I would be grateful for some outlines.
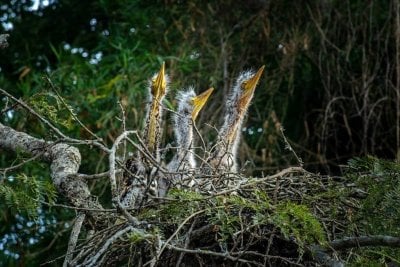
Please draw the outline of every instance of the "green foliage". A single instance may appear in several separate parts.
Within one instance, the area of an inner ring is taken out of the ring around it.
[[[243,228],[243,224],[253,223],[253,226],[265,224],[268,221],[264,218],[268,217],[271,207],[270,201],[267,195],[263,192],[259,190],[253,190],[251,198],[246,198],[235,194],[229,195],[219,196],[214,199],[210,199],[207,208],[207,214],[209,223],[219,226],[220,241],[226,241]]]
[[[354,259],[346,266],[355,267],[362,267],[389,266],[387,262],[391,262],[394,264],[400,264],[400,256],[399,249],[390,248],[386,247],[379,247],[374,249],[364,248],[359,250],[354,256]]]
[[[221,240],[225,241],[230,238],[235,233],[243,229],[243,223],[248,227],[248,223],[251,222],[253,226],[258,226],[271,224],[279,228],[282,234],[288,239],[293,236],[296,242],[301,248],[306,244],[325,243],[325,233],[320,223],[307,206],[296,204],[292,202],[284,202],[277,205],[271,205],[268,197],[263,191],[255,190],[252,194],[255,198],[245,198],[237,195],[217,197],[213,206],[208,209],[209,222],[220,227]]]
[[[66,128],[71,128],[72,124],[72,119],[73,119],[72,115],[74,111],[71,106],[66,106],[64,100],[61,99],[61,97],[51,92],[47,92],[45,93],[39,93],[35,95],[30,98],[28,104],[37,112],[42,116],[49,119],[50,121],[62,126]]]
[[[29,177],[24,174],[20,174],[15,177],[14,182],[6,183],[7,182],[0,183],[0,196],[4,201],[8,208],[14,209],[18,212],[28,216],[29,217],[35,219],[38,215],[38,209],[41,205],[41,201],[46,201],[51,204],[55,203],[56,197],[56,190],[53,185],[50,181],[44,180],[34,176]]]
[[[201,210],[201,201],[204,197],[198,193],[192,191],[173,189],[168,193],[168,197],[170,197],[175,200],[169,202],[165,204],[160,207],[159,216],[163,219],[168,221],[172,223],[179,224],[183,222],[187,217],[191,215],[197,211]]]
[[[396,175],[400,173],[400,164],[393,161],[386,160],[377,158],[372,156],[361,157],[356,157],[349,160],[348,165],[352,172],[360,173],[365,172],[369,174],[378,176],[387,175]]]
[[[360,210],[354,215],[354,227],[348,229],[348,235],[374,235],[374,234],[400,236],[400,210],[399,206],[400,196],[400,182],[399,178],[400,172],[400,164],[396,162],[376,158],[371,156],[355,158],[349,161],[349,169],[346,175],[360,188],[367,192],[366,197],[362,200]],[[374,266],[372,265],[363,265],[367,262],[374,262],[382,264],[388,259],[395,262],[400,263],[400,249],[396,249],[385,247],[373,249],[364,248],[358,250],[357,255],[351,262],[352,266]]]
[[[228,240],[232,235],[240,229],[241,219],[238,211],[243,203],[246,203],[247,201],[240,199],[240,197],[221,196],[215,198],[211,203],[207,210],[208,220],[210,224],[217,225],[219,228],[220,241],[224,242]]]
[[[129,234],[129,238],[130,242],[134,243],[132,244],[137,244],[142,242],[146,240],[147,240],[147,238],[145,234],[143,232],[139,231],[134,231]]]
[[[290,202],[285,202],[278,205],[277,206],[275,211],[270,218],[270,221],[279,228],[286,238],[294,237],[297,244],[302,248],[306,244],[320,243],[323,244],[325,243],[325,234],[320,222],[318,220],[311,212],[307,206],[297,204]]]
[[[364,158],[355,158],[349,162],[350,169],[347,174],[349,178],[355,181],[357,185],[368,193],[367,197],[362,201],[360,210],[356,219],[360,223],[358,227],[367,234],[375,234],[384,233],[389,235],[391,234],[396,236],[400,234],[400,209],[398,204],[400,199],[400,182],[398,178],[400,173],[400,164],[392,161],[384,160],[369,156]]]

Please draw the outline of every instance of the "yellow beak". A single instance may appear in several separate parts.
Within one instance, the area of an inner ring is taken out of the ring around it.
[[[253,94],[260,78],[264,70],[265,66],[264,64],[251,78],[250,78],[242,83],[242,87],[243,93],[240,99],[239,100],[239,106],[240,108],[244,108],[250,101]]]
[[[161,68],[156,77],[152,82],[152,94],[158,101],[161,97],[161,96],[165,95],[166,91],[166,86],[165,67],[165,62],[163,62]]]
[[[198,115],[198,114],[203,107],[207,101],[212,92],[213,92],[214,88],[210,88],[210,89],[193,98],[193,106],[192,117],[193,121],[195,121]]]

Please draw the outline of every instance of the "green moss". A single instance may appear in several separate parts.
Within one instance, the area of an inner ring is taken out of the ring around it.
[[[296,204],[291,202],[285,202],[280,204],[276,207],[276,211],[271,215],[270,220],[274,225],[278,226],[282,233],[286,238],[294,237],[298,245],[302,247],[306,244],[320,243],[321,244],[325,243],[325,234],[322,227],[320,223],[317,219],[311,212],[307,206],[303,205]]]

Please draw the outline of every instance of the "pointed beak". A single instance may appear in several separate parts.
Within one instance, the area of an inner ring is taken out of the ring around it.
[[[165,62],[163,62],[161,68],[156,77],[152,82],[152,95],[157,99],[158,99],[166,93],[166,86],[165,67]]]
[[[192,117],[193,121],[195,121],[200,111],[204,106],[212,92],[213,92],[214,88],[213,88],[208,89],[208,90],[193,98],[193,106]]]
[[[265,66],[266,65],[264,65],[250,78],[242,83],[242,87],[243,93],[239,101],[239,106],[242,108],[247,105],[250,101],[254,93],[255,89],[262,74],[264,70]]]

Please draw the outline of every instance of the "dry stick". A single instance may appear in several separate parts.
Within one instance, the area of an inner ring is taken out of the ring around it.
[[[313,15],[313,13],[308,5],[307,6],[307,10],[309,11],[310,17],[314,23],[317,29],[321,35],[322,39],[324,40],[330,45],[338,52],[340,53],[343,51],[332,42],[328,39],[323,30],[319,24],[316,20]]]
[[[261,257],[267,257],[270,259],[275,259],[283,261],[290,264],[290,266],[298,266],[305,267],[303,264],[294,262],[291,260],[290,259],[292,258],[286,258],[282,256],[271,255],[267,255],[253,251],[240,251],[238,252],[233,253],[230,255],[251,255]],[[272,266],[271,264],[269,265],[264,264],[261,266]]]
[[[398,0],[396,0],[395,3],[395,32],[396,54],[396,85],[395,89],[396,97],[396,138],[397,152],[396,159],[398,163],[400,160],[400,4]]]
[[[19,104],[15,103],[9,107],[8,104],[9,106],[9,98],[6,98],[5,101],[6,101],[4,105],[4,107],[0,112],[0,114],[6,113],[11,110],[15,109],[15,107]]]
[[[206,151],[206,145],[204,139],[201,134],[195,122],[193,122],[193,128],[195,131],[195,132],[200,139],[202,146],[203,151]]]
[[[126,139],[128,135],[137,133],[135,132],[137,131],[124,131],[122,134],[117,137],[110,151],[109,158],[109,174],[110,178],[111,190],[114,204],[115,203],[117,203],[119,199],[118,190],[117,192],[116,173],[115,165],[116,163],[116,151],[120,142],[125,139]]]
[[[194,250],[182,248],[172,245],[168,244],[164,244],[167,248],[175,250],[181,252],[193,254],[198,254],[209,255],[213,256],[222,257],[228,259],[232,261],[236,261],[240,262],[247,263],[257,266],[264,266],[264,265],[257,262],[247,260],[239,258],[240,257],[235,257],[226,252],[227,253],[221,253],[207,250],[203,250],[199,249]]]
[[[68,244],[68,248],[67,251],[63,265],[63,267],[68,267],[70,262],[71,262],[73,256],[73,252],[75,249],[79,235],[81,228],[82,225],[86,215],[84,214],[86,213],[79,213],[74,224],[74,226],[71,232],[70,237]]]
[[[66,139],[67,141],[68,137],[62,133],[59,129],[54,126],[48,121],[45,119],[39,114],[25,103],[25,102],[21,100],[16,98],[4,90],[0,88],[0,92],[13,100],[29,111],[30,113],[34,115],[38,118],[60,136],[65,139]]]
[[[140,145],[137,144],[129,138],[127,137],[126,139],[136,148],[138,152],[143,155],[155,166],[157,166],[157,170],[158,170],[165,174],[170,172],[167,170],[159,164],[159,163],[151,154],[137,132],[136,131],[136,136],[138,140],[139,144]]]
[[[186,235],[186,239],[185,241],[184,248],[187,249],[190,243],[191,239],[192,238],[190,238],[193,231],[193,230],[195,223],[196,219],[194,222],[192,222],[191,226],[188,231]],[[177,261],[176,266],[181,266],[181,263],[185,254],[185,253],[181,252]]]
[[[124,234],[134,229],[132,226],[129,226],[117,232],[107,240],[97,253],[92,257],[90,258],[88,262],[85,262],[81,265],[84,266],[90,267],[92,266],[96,266],[96,264],[98,260],[106,251],[112,243]]]
[[[88,208],[84,208],[72,206],[61,204],[54,204],[44,201],[38,201],[42,204],[46,205],[50,207],[58,207],[75,210],[78,211],[83,211],[83,212],[87,211],[91,212],[108,213],[114,213],[118,210],[116,209],[104,209]]]
[[[21,162],[16,165],[11,166],[6,168],[0,168],[0,172],[4,172],[3,173],[4,178],[6,176],[5,173],[15,170],[30,162],[40,158],[45,152],[42,152],[28,159]],[[79,178],[85,179],[86,180],[104,178],[102,177],[106,177],[109,175],[109,171],[105,172],[96,174],[79,174],[79,172],[76,176]],[[115,171],[117,174],[122,172],[124,170],[119,169]],[[55,142],[49,145],[50,146],[52,146],[58,143],[59,143],[59,141],[55,141]]]
[[[95,174],[77,174],[77,178],[78,177],[82,179],[89,180],[99,179],[104,177],[108,177],[109,175],[109,171],[104,172]],[[119,174],[123,172],[123,169],[116,169],[115,172],[117,174]]]
[[[116,151],[120,142],[125,139],[126,139],[128,135],[138,133],[135,131],[126,131],[117,137],[110,151],[109,158],[109,172],[111,188],[112,196],[112,200],[113,202],[116,206],[122,213],[131,224],[135,226],[140,224],[140,222],[134,217],[121,205],[117,188],[116,177],[116,172],[115,168],[116,162]]]
[[[199,211],[198,211],[194,213],[189,216],[181,223],[173,234],[165,241],[163,246],[156,257],[157,261],[158,260],[164,250],[168,245],[168,244],[178,233],[182,228],[189,220],[202,213],[208,210],[204,209]]]
[[[122,116],[122,120],[121,118],[122,123],[122,127],[124,132],[126,131],[126,119],[124,107],[123,107],[121,102],[119,101],[117,102],[121,110]],[[124,147],[122,155],[123,155],[123,159],[126,160],[126,156],[127,146],[126,142],[124,142]]]
[[[300,167],[303,167],[304,163],[300,157],[299,158],[297,154],[290,144],[286,137],[284,133],[284,128],[281,126],[279,129],[284,140],[285,145],[287,145],[284,147],[294,154],[295,157],[298,162]]]
[[[234,188],[229,189],[215,193],[205,199],[213,198],[214,197],[220,195],[225,195],[236,191],[240,189],[249,187],[269,180],[284,176],[285,175],[289,173],[294,173],[298,172],[305,173],[309,173],[301,167],[289,167],[273,175],[261,178],[255,179],[247,183],[241,183],[239,184]]]

